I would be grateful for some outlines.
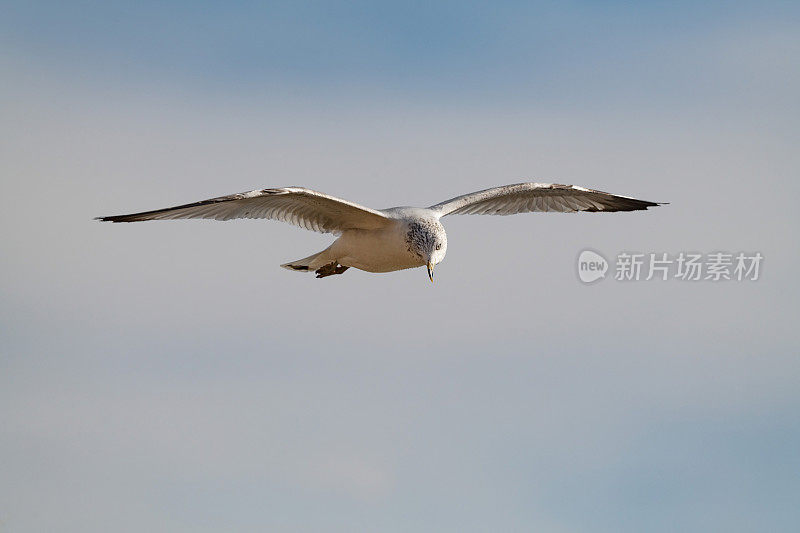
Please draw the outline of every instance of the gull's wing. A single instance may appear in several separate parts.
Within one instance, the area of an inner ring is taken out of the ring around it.
[[[643,210],[661,203],[645,201],[570,185],[538,183],[521,183],[488,189],[456,197],[430,207],[430,209],[439,212],[441,216],[452,214],[469,214],[508,215],[526,212],[573,212],[577,211],[604,212]]]
[[[125,215],[98,217],[98,220],[114,222],[131,222],[153,220],[188,219],[203,219],[226,220],[241,218],[260,218],[284,221],[306,229],[323,233],[338,233],[350,229],[378,229],[387,225],[391,220],[379,211],[308,189],[299,187],[258,190],[214,198],[189,204],[157,210]]]

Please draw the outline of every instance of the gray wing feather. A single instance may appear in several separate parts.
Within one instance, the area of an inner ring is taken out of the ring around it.
[[[286,187],[288,188],[265,189],[219,197],[188,204],[156,210],[125,215],[98,217],[98,220],[114,222],[132,222],[152,220],[199,219],[229,220],[243,218],[280,220],[313,231],[324,233],[338,233],[350,229],[378,229],[387,225],[390,219],[378,211],[315,191],[300,187]]]
[[[539,183],[522,183],[492,188],[456,197],[429,207],[443,215],[455,214],[509,215],[526,212],[608,212],[642,210],[661,204],[570,185]]]

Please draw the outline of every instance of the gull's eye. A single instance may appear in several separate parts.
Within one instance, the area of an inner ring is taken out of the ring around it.
[[[438,244],[436,244],[435,248],[436,250],[440,250],[442,246],[442,244],[440,243]]]

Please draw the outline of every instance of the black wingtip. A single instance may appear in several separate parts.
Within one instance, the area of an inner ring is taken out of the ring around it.
[[[656,207],[669,204],[666,202],[654,202],[629,198],[623,198],[624,202],[619,204],[599,209],[595,208],[585,209],[586,212],[612,213],[615,212],[627,212],[647,210],[652,207]]]
[[[652,207],[656,207],[670,204],[667,202],[656,202],[641,200],[634,200],[633,204],[629,206],[629,210],[635,211],[636,210],[646,210]]]
[[[141,217],[141,214],[132,214],[130,215],[123,215],[107,216],[95,217],[94,220],[105,222],[119,223],[128,222],[133,222],[150,220],[151,219]]]

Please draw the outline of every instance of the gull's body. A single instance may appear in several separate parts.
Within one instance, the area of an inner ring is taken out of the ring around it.
[[[446,235],[443,227],[434,214],[426,210],[418,208],[393,208],[380,211],[387,215],[389,222],[385,227],[373,230],[350,229],[343,232],[328,249],[315,255],[313,262],[308,265],[308,270],[315,270],[324,265],[336,261],[341,265],[351,267],[370,272],[387,272],[423,266],[427,263],[421,256],[413,252],[409,242],[409,236],[416,227],[430,229],[432,238],[442,240],[446,244]]]
[[[370,272],[388,272],[427,265],[431,280],[434,266],[443,260],[446,252],[447,240],[440,218],[450,214],[482,214],[507,215],[524,212],[572,212],[576,211],[605,212],[642,210],[660,204],[569,185],[530,183],[519,183],[463,195],[427,208],[403,207],[375,210],[301,187],[257,190],[164,209],[126,215],[101,217],[100,220],[116,222],[196,218],[227,220],[238,218],[261,218],[281,220],[311,230],[340,235],[329,247],[306,258],[280,265],[291,270],[316,272],[318,277],[340,274],[351,267]]]

